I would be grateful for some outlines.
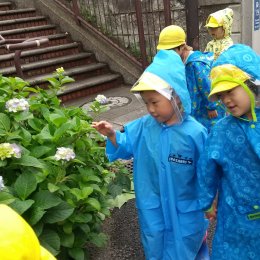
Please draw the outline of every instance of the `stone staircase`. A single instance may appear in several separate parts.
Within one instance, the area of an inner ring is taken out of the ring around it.
[[[110,70],[107,64],[101,63],[97,61],[93,53],[89,52],[83,50],[81,44],[72,40],[69,33],[60,31],[58,26],[50,23],[47,18],[39,14],[34,8],[20,9],[14,9],[12,2],[0,2],[0,35],[6,39],[32,38],[37,37],[48,37],[49,41],[47,45],[23,50],[20,57],[24,79],[30,82],[32,86],[39,86],[43,88],[47,87],[47,83],[45,79],[52,76],[53,72],[60,67],[64,68],[66,75],[73,77],[75,82],[66,85],[65,91],[59,95],[60,99],[64,102],[68,101],[92,94],[97,93],[110,88],[116,87],[123,83],[123,79],[121,75]],[[7,76],[17,76],[16,70],[14,64],[14,54],[1,46],[0,51],[0,74]]]

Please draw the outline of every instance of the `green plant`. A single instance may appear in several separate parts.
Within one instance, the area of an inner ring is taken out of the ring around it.
[[[100,232],[102,222],[110,213],[112,200],[123,191],[130,189],[131,183],[124,165],[119,163],[111,164],[107,161],[104,150],[104,137],[91,127],[92,117],[85,111],[77,107],[64,107],[57,97],[57,92],[61,90],[64,84],[72,82],[72,78],[65,76],[63,68],[61,68],[56,70],[52,78],[47,79],[50,84],[48,90],[30,87],[29,83],[19,78],[9,78],[0,76],[0,175],[0,203],[8,204],[26,219],[35,231],[42,245],[62,260],[69,258],[80,260],[88,258],[85,246],[87,242],[100,246],[104,245],[107,236]],[[103,106],[95,101],[96,114],[103,111]]]

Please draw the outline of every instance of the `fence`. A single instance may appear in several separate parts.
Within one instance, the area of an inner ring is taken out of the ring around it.
[[[109,38],[118,46],[133,56],[142,63],[143,69],[149,64],[156,52],[156,48],[160,31],[167,25],[174,23],[190,30],[187,31],[188,41],[196,50],[198,47],[198,37],[199,33],[198,28],[198,3],[194,0],[188,0],[184,1],[178,0],[55,0],[64,5],[70,10],[72,10],[77,21],[80,25],[79,17],[90,24]]]

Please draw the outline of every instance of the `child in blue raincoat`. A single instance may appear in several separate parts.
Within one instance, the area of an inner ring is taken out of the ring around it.
[[[215,102],[208,100],[208,96],[210,91],[210,81],[209,76],[212,64],[214,60],[214,54],[211,52],[207,52],[203,53],[199,51],[193,51],[192,48],[186,45],[186,35],[184,31],[181,27],[175,25],[171,25],[164,28],[161,32],[159,37],[159,41],[157,49],[172,50],[176,51],[181,57],[185,65],[186,78],[188,90],[190,94],[191,102],[191,115],[198,121],[205,126],[209,130],[220,119],[225,116],[225,111]]]
[[[134,158],[134,183],[141,234],[141,238],[144,248],[146,259],[152,260],[180,260],[207,259],[208,255],[207,248],[204,238],[208,223],[202,211],[198,209],[196,163],[203,148],[207,133],[205,128],[189,115],[190,111],[190,100],[188,91],[186,87],[185,71],[180,56],[173,51],[158,51],[151,64],[130,91],[140,93],[147,107],[149,114],[125,125],[124,132],[114,131],[111,124],[105,121],[93,122],[93,127],[107,137],[106,153],[111,162],[119,158],[126,159]]]
[[[205,149],[201,156],[198,165],[199,191],[201,192],[200,201],[201,209],[208,210],[207,217],[214,217],[216,211],[211,206],[218,192],[217,222],[212,251],[212,259],[220,260],[223,259],[260,259],[260,110],[257,104],[257,97],[259,88],[260,72],[260,56],[255,53],[250,47],[241,44],[237,44],[230,47],[220,55],[214,64],[210,75],[212,82],[212,88],[209,97],[214,100],[220,100],[227,109],[230,115],[219,121],[212,129],[206,143]]]

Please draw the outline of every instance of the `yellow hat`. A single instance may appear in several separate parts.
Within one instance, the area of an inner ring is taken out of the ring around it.
[[[246,80],[250,79],[250,76],[246,73],[237,67],[233,65],[229,64],[223,64],[225,65],[220,65],[215,67],[211,70],[210,77],[212,81],[211,86],[211,91],[209,95],[209,98],[213,101],[217,99],[215,95],[217,93],[233,89],[233,88],[238,86],[245,82]]]
[[[219,22],[217,19],[212,16],[209,16],[206,22],[205,28],[206,27],[215,28],[223,26],[223,22]]]
[[[181,27],[175,25],[172,25],[165,27],[161,32],[159,36],[159,42],[157,46],[157,49],[160,50],[164,49],[165,50],[174,48],[186,43],[186,35],[184,31]]]
[[[47,250],[40,246],[40,244],[33,230],[25,220],[12,209],[6,205],[0,203],[0,259],[7,260],[56,260],[56,258],[50,254]]]
[[[156,75],[152,73],[148,72],[144,72],[138,80],[133,86],[130,91],[133,92],[149,91],[154,90],[156,91],[165,89],[169,89],[171,88],[168,83]]]

